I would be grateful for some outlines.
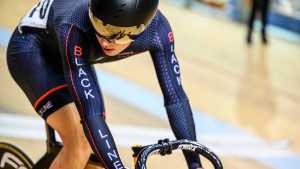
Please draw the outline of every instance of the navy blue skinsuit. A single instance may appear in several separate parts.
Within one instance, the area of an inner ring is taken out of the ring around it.
[[[101,63],[115,61],[140,53],[148,51],[150,52],[161,88],[163,93],[165,104],[171,127],[177,139],[187,139],[196,140],[194,123],[188,99],[182,87],[179,70],[178,62],[174,52],[174,39],[172,31],[165,17],[158,10],[150,25],[137,40],[131,43],[129,47],[116,56],[107,56],[102,50],[89,19],[88,12],[88,0],[43,0],[41,3],[30,11],[27,16],[29,20],[35,16],[46,21],[44,27],[37,24],[27,25],[20,24],[13,34],[10,41],[7,52],[7,60],[9,69],[12,76],[24,92],[39,115],[45,119],[52,113],[68,103],[75,102],[81,118],[81,122],[86,136],[94,152],[101,161],[105,164],[106,168],[113,169],[122,169],[123,165],[119,157],[113,138],[105,121],[105,112],[102,95],[93,68],[93,63]],[[188,164],[190,169],[194,169],[201,166],[199,156],[191,152],[184,152]]]

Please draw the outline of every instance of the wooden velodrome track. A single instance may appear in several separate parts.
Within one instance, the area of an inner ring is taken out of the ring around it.
[[[280,149],[294,153],[299,157],[300,149],[300,137],[299,133],[300,125],[299,105],[300,99],[300,78],[299,74],[300,66],[300,45],[284,39],[279,38],[273,34],[269,35],[270,45],[261,45],[258,34],[254,34],[254,43],[251,47],[245,44],[246,26],[237,23],[191,11],[165,2],[160,2],[160,9],[169,20],[175,34],[176,52],[180,65],[183,86],[190,100],[192,107],[229,125],[252,134],[264,140],[272,145],[278,143],[287,143]],[[131,81],[155,93],[161,93],[149,54],[145,53],[124,60],[120,62],[98,65],[102,69],[110,72],[117,76]],[[105,101],[109,124],[144,126],[163,130],[169,128],[168,123],[164,120],[143,111],[127,103],[104,92]],[[0,46],[0,115],[6,113],[30,116],[37,116],[22,92],[9,75],[6,64],[6,50],[4,46]],[[0,26],[12,31],[24,15],[38,0],[0,0]],[[225,169],[252,169],[257,168],[261,169],[274,168],[261,161],[243,156],[229,154],[219,151]],[[19,146],[23,150],[35,161],[45,152],[44,141],[21,138],[18,139],[0,135],[0,141],[6,141]],[[181,169],[186,167],[181,154],[177,153],[171,156],[162,158],[150,157],[149,167],[154,169],[171,168]],[[125,146],[119,146],[120,154],[126,166],[133,168],[130,149]],[[205,124],[207,128],[214,127],[213,124]],[[238,142],[232,137],[232,145]],[[252,144],[246,144],[250,150]],[[246,151],[242,147],[239,151]]]

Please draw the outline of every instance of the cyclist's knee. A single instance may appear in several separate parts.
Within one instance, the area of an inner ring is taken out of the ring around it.
[[[77,137],[68,139],[64,141],[63,142],[63,147],[68,153],[69,154],[73,154],[73,158],[77,159],[78,160],[85,160],[89,158],[92,152],[92,150],[88,142],[84,136],[82,137]]]
[[[66,146],[66,148],[71,149],[78,151],[82,153],[85,153],[90,154],[92,151],[88,141],[87,140],[81,128],[79,131],[75,132],[69,137],[64,139],[63,142],[64,146]]]

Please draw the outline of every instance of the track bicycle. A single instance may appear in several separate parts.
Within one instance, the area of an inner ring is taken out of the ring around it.
[[[61,149],[63,144],[56,139],[54,129],[47,124],[46,125],[46,130],[47,136],[46,143],[47,147],[46,152],[35,164],[32,161],[24,152],[15,146],[8,143],[0,142],[0,169],[48,169],[55,158]],[[173,150],[179,149],[184,150],[193,151],[203,156],[209,160],[213,165],[215,169],[223,169],[222,164],[218,156],[205,146],[193,141],[185,140],[180,140],[170,141],[167,139],[159,140],[157,144],[155,144],[144,146],[137,145],[132,147],[135,169],[146,169],[146,162],[149,156],[156,154],[164,155],[171,154]],[[92,154],[89,159],[88,163],[91,164],[103,167],[104,165],[98,161],[96,156]]]

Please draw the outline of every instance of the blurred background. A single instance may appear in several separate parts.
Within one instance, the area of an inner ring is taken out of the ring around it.
[[[221,159],[226,169],[291,169],[300,168],[300,74],[300,0],[270,0],[267,15],[267,24],[266,31],[268,43],[262,43],[261,38],[262,17],[258,14],[255,18],[252,36],[252,43],[247,43],[248,25],[253,0],[161,0],[159,8],[169,21],[174,33],[175,41],[175,51],[179,62],[183,87],[188,96],[193,109],[197,132],[199,142],[211,148]],[[174,139],[169,126],[164,108],[162,96],[149,53],[143,53],[115,63],[100,64],[96,66],[107,112],[107,121],[110,126],[122,158],[126,166],[133,168],[130,146],[137,144],[148,144],[164,138]],[[43,121],[34,111],[24,94],[10,76],[6,62],[6,48],[11,34],[22,18],[39,0],[0,0],[0,141],[8,142],[17,146],[27,153],[36,162],[45,152],[45,130]],[[181,153],[174,153],[170,156],[164,157],[151,157],[148,163],[150,169],[187,168]]]

